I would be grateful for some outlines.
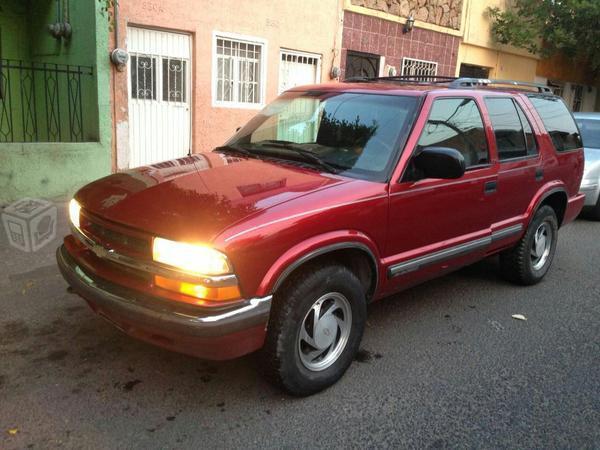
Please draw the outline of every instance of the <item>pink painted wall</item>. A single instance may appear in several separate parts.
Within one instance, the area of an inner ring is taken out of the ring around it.
[[[191,33],[193,43],[192,58],[192,147],[194,153],[208,151],[222,143],[258,111],[225,107],[213,108],[211,104],[212,44],[213,31],[235,33],[265,39],[267,43],[266,103],[277,97],[280,48],[316,53],[322,55],[321,82],[330,81],[329,73],[333,65],[339,66],[342,29],[342,0],[321,0],[283,1],[255,0],[249,1],[223,0],[216,2],[185,0],[121,0],[119,15],[120,39],[119,46],[126,49],[127,25],[132,25]],[[119,72],[113,68],[112,78],[115,149],[112,168],[117,168],[117,152],[128,151],[127,131],[128,123],[127,71]],[[114,37],[111,44],[114,49]]]

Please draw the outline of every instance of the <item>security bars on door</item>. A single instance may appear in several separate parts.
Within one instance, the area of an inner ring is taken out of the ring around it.
[[[84,130],[86,123],[84,113],[90,106],[92,98],[89,94],[94,91],[93,80],[93,67],[69,65],[8,59],[0,59],[0,142],[76,142],[92,139],[88,134],[94,130]]]
[[[187,67],[187,60],[180,58],[173,58],[161,57],[150,55],[135,54],[131,56],[131,97],[135,99],[146,100],[157,100],[158,91],[160,91],[162,101],[186,103],[187,81],[186,73]],[[158,81],[157,72],[158,61],[160,61],[161,73],[161,79]],[[163,85],[157,87],[157,83]]]
[[[261,69],[263,49],[262,44],[246,42],[222,37],[216,37],[216,62],[217,66],[216,79],[216,100],[220,102],[250,104],[261,104],[263,94],[261,90]]]
[[[437,75],[437,70],[438,64],[437,62],[421,60],[410,58],[402,58],[402,71],[401,75],[423,76],[423,82],[428,80],[427,76],[433,76]]]

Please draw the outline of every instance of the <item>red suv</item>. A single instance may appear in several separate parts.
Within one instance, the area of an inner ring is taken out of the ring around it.
[[[563,101],[540,86],[513,83],[485,80],[432,78],[427,82],[397,77],[390,79],[360,79],[353,82],[294,88],[277,98],[221,147],[213,151],[111,175],[79,189],[69,207],[72,231],[56,254],[64,278],[94,311],[126,333],[163,347],[209,359],[231,359],[260,349],[267,375],[291,394],[309,395],[339,380],[354,358],[362,337],[369,303],[497,253],[503,273],[508,280],[527,285],[539,282],[549,270],[556,249],[558,229],[578,216],[585,198],[578,194],[584,162],[578,128]]]

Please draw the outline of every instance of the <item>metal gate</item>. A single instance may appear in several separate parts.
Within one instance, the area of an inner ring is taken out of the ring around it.
[[[128,64],[129,82],[129,144],[130,148],[129,167],[135,167],[184,156],[190,152],[191,138],[191,87],[190,83],[191,47],[190,35],[132,27],[128,27],[128,48],[130,55]]]
[[[368,77],[366,78],[377,77],[379,74],[380,57],[377,55],[370,54],[352,51],[348,51],[347,54],[346,59],[345,78],[362,77]]]

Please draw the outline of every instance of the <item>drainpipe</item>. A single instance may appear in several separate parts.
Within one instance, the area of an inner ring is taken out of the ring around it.
[[[114,5],[113,15],[114,21],[114,31],[115,47],[112,51],[110,57],[111,61],[115,66],[117,70],[121,72],[125,70],[129,55],[128,55],[127,51],[119,47],[120,40],[119,25],[119,1],[115,0]]]

